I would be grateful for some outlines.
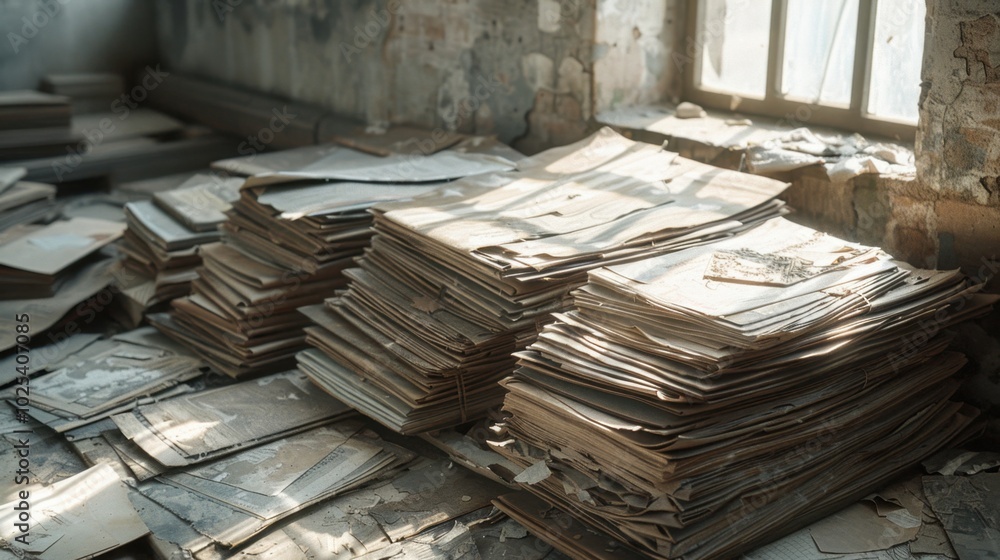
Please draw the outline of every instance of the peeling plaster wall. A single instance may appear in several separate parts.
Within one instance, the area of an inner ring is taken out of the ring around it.
[[[684,34],[685,4],[679,0],[597,0],[597,13],[594,58],[594,91],[596,113],[624,107],[646,105],[666,100],[678,102],[682,87],[682,69],[670,52],[681,52]]]
[[[1000,258],[1000,106],[1000,5],[990,0],[966,0],[958,1],[928,0],[925,58],[922,74],[925,88],[920,111],[921,122],[917,139],[918,176],[935,202],[936,227],[928,232],[941,264],[968,266],[983,258]]]
[[[993,0],[927,0],[927,23],[922,77],[924,84],[916,149],[919,189],[910,198],[911,216],[903,216],[904,205],[896,204],[896,222],[912,227],[913,246],[928,254],[935,253],[938,266],[946,267],[961,266],[972,275],[994,275],[989,285],[992,293],[1000,290],[1000,217],[1000,46],[1000,4]],[[973,373],[966,385],[967,396],[984,404],[993,404],[995,416],[1000,415],[1000,313],[995,312],[989,319],[963,327],[959,344],[971,356]]]
[[[449,0],[159,0],[156,4],[159,41],[164,62],[175,70],[324,106],[338,113],[373,123],[398,123],[495,135],[529,153],[579,139],[589,132],[593,105],[592,88],[595,0]]]
[[[43,75],[55,73],[82,72],[115,72],[129,77],[145,64],[156,60],[156,42],[151,32],[154,28],[153,6],[145,1],[123,0],[0,0],[0,30],[3,38],[0,47],[0,89],[36,89]]]

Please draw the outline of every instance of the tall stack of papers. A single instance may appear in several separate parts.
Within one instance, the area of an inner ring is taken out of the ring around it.
[[[303,327],[310,323],[296,308],[318,303],[344,285],[343,271],[367,246],[371,235],[369,207],[377,202],[421,195],[442,182],[474,174],[508,171],[515,165],[508,160],[493,156],[445,151],[428,156],[376,156],[337,146],[319,146],[253,158],[239,167],[246,172],[248,164],[258,165],[251,172],[284,167],[282,171],[265,172],[248,178],[222,227],[223,242],[202,248],[203,265],[188,297],[173,301],[174,313],[149,315],[150,320],[162,330],[194,348],[219,371],[234,377],[285,369],[294,364],[294,354],[304,347]]]
[[[126,256],[122,264],[124,271],[120,275],[121,286],[133,323],[139,323],[144,313],[159,304],[190,293],[190,283],[198,277],[196,269],[202,263],[198,247],[220,240],[221,233],[216,227],[227,218],[224,213],[238,194],[243,179],[206,174],[197,174],[182,183],[175,189],[155,194],[153,201],[139,201],[126,204],[125,211],[128,228],[119,247]]]
[[[102,259],[101,255],[94,255],[98,250],[119,237],[124,229],[124,225],[116,222],[81,217],[65,221],[59,221],[43,227],[25,226],[7,231],[0,247],[0,299],[30,299],[51,297],[57,294],[61,286],[76,276],[86,266]]]
[[[497,381],[514,369],[513,351],[524,348],[535,336],[538,324],[566,305],[565,295],[585,280],[586,272],[594,267],[674,251],[738,233],[782,212],[782,203],[774,199],[785,187],[784,183],[696,163],[652,145],[632,142],[606,129],[581,142],[519,161],[519,171],[497,179],[505,186],[490,188],[477,180],[456,182],[412,201],[377,205],[373,208],[375,236],[359,267],[344,272],[352,283],[344,294],[303,310],[316,324],[306,330],[312,349],[299,354],[300,368],[320,385],[358,410],[395,430],[409,434],[449,426],[478,417],[503,398]]]
[[[498,426],[494,447],[527,469],[518,480],[536,497],[651,558],[727,558],[793,530],[856,499],[966,433],[978,411],[948,400],[958,385],[951,377],[966,361],[963,355],[947,351],[947,326],[986,313],[997,297],[984,295],[958,272],[914,269],[873,248],[856,245],[777,218],[745,234],[713,244],[591,272],[588,283],[573,293],[573,308],[542,329],[537,341],[521,354],[518,371],[504,382],[507,420]],[[527,508],[515,497],[501,506],[558,546],[562,538],[546,529],[537,507]],[[602,557],[604,548],[588,551],[563,541],[563,548],[582,558]]]

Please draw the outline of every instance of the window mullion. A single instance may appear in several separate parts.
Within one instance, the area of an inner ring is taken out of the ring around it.
[[[850,109],[853,114],[860,118],[865,117],[869,86],[870,82],[869,75],[871,66],[872,46],[874,31],[874,17],[877,4],[877,0],[860,0],[859,7],[857,30],[855,44],[855,52]]]
[[[765,97],[765,101],[771,104],[783,98],[781,86],[785,30],[785,22],[787,10],[787,0],[772,0],[771,21],[771,35],[769,43],[767,74]]]

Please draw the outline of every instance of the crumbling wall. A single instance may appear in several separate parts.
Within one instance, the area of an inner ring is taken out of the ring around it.
[[[937,252],[941,263],[949,265],[970,265],[983,257],[996,259],[1000,250],[1000,104],[1000,5],[991,0],[966,0],[958,1],[928,0],[926,43],[923,71],[924,89],[920,113],[921,119],[916,148],[919,179],[940,199],[935,203]]]
[[[890,192],[891,226],[897,244],[910,244],[913,254],[944,268],[961,267],[971,275],[990,279],[989,290],[1000,293],[1000,172],[1000,4],[992,0],[927,0],[927,12],[920,121],[916,142],[917,182],[908,192]],[[1000,312],[962,329],[958,343],[972,358],[972,375],[966,385],[966,397],[994,406],[994,413],[1000,413]]]
[[[677,101],[681,93],[683,69],[671,52],[683,52],[685,4],[678,0],[597,0],[597,12],[594,57],[594,86],[595,112],[645,105],[665,100]]]
[[[518,143],[530,151],[575,140],[586,134],[591,113],[592,55],[595,0],[458,0],[439,2],[432,0],[162,0],[157,3],[159,41],[165,62],[176,70],[328,107],[337,113],[372,123],[396,123],[496,135],[503,141]]]

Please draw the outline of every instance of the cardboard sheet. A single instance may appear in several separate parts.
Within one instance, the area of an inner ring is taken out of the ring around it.
[[[118,415],[112,418],[123,434],[165,466],[183,466],[221,457],[248,445],[264,443],[302,431],[347,414],[349,409],[308,382],[300,373],[287,373],[274,375],[232,386],[227,386],[140,407],[128,413]]]
[[[77,218],[69,220],[56,222],[7,244],[0,246],[0,266],[43,275],[54,275],[119,237],[124,230],[124,225],[119,223],[83,218]]]

